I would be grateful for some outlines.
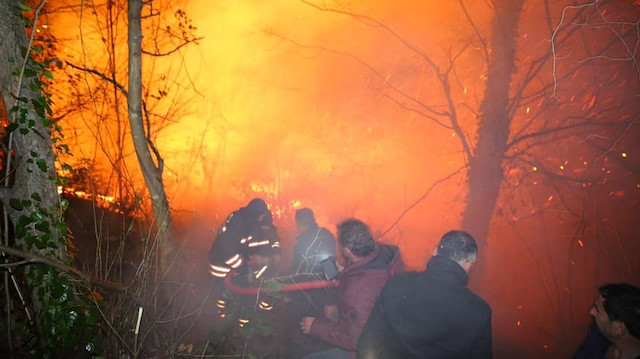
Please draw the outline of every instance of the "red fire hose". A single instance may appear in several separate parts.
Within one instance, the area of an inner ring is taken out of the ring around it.
[[[338,287],[338,281],[320,280],[315,280],[313,281],[306,281],[295,283],[282,284],[277,290],[279,292],[288,292],[323,288],[330,287]],[[225,278],[224,284],[226,288],[237,294],[246,295],[257,295],[261,288],[257,287],[244,287],[233,284],[231,280],[232,274],[231,272]],[[266,288],[262,288],[262,291],[268,290]]]

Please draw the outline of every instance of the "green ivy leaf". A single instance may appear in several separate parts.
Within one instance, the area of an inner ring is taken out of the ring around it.
[[[54,79],[53,75],[49,70],[45,70],[43,73],[43,74],[45,77],[53,80]]]
[[[46,116],[45,113],[44,108],[43,108],[40,106],[34,106],[34,109],[37,115],[41,118]],[[36,123],[32,120],[31,119],[30,123],[33,122],[33,125],[31,125],[32,128],[34,124]]]
[[[39,249],[44,249],[48,247],[48,246],[47,242],[43,241],[35,241],[35,243],[32,243]]]
[[[34,221],[32,219],[28,216],[21,215],[18,220],[18,227],[25,227]]]
[[[27,234],[29,235],[25,235],[22,237],[26,240],[24,241],[31,246],[36,245],[37,247],[38,243],[37,238],[36,236],[32,234]],[[39,247],[41,249],[45,247]]]
[[[10,201],[10,206],[16,210],[20,211],[24,209],[24,208],[22,205],[20,200],[16,198],[11,198]]]
[[[35,224],[36,229],[40,231],[41,232],[48,232],[50,231],[49,226],[49,222],[47,221],[42,221]]]
[[[32,69],[27,69],[29,68],[25,69],[23,73],[24,77],[28,78],[31,77],[35,77],[37,74],[37,72]]]
[[[54,242],[50,242],[51,238],[51,234],[49,230],[46,230],[44,234],[40,236],[40,240],[41,239],[44,244],[45,242],[46,247],[53,248],[57,247],[57,246]],[[55,257],[51,254],[47,256],[52,258]]]
[[[32,203],[30,200],[24,199],[21,202],[22,206],[25,207],[30,207]]]
[[[48,169],[48,167],[44,159],[38,159],[36,163],[38,167],[41,171],[46,173]]]
[[[37,201],[41,201],[41,197],[39,193],[35,192],[37,193],[32,193],[31,198]]]
[[[16,130],[18,127],[19,126],[18,123],[12,122],[14,123],[10,123],[7,127],[7,131],[10,133]]]
[[[38,46],[32,46],[32,50],[37,54],[39,55],[42,54],[42,49]]]
[[[66,199],[61,199],[60,201],[60,205],[63,210],[67,210],[69,206],[69,201]]]
[[[18,3],[18,6],[22,11],[27,12],[31,12],[31,8],[27,5],[24,3]]]

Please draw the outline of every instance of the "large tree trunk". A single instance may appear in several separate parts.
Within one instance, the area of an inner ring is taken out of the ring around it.
[[[28,46],[28,41],[17,2],[2,0],[0,6],[0,93],[8,111],[14,106],[19,104],[21,110],[26,110],[26,117],[27,123],[20,123],[20,128],[29,130],[25,132],[18,130],[12,132],[9,152],[13,151],[14,155],[11,160],[12,182],[10,187],[1,189],[0,198],[12,222],[16,225],[20,216],[26,214],[27,206],[22,210],[18,210],[10,205],[10,199],[29,200],[40,208],[47,210],[60,207],[60,201],[56,184],[52,181],[56,176],[52,146],[49,128],[43,122],[43,118],[39,117],[31,103],[17,102],[16,96],[28,101],[36,101],[42,97],[42,93],[30,89],[28,78],[13,75],[12,70],[22,68],[23,60],[20,48]],[[59,242],[61,234],[56,228],[51,228],[52,241]],[[19,113],[7,113],[9,123],[18,122]],[[57,257],[62,259],[66,258],[66,246],[60,245]],[[40,200],[36,201],[32,198],[34,193],[38,193]],[[3,168],[3,185],[5,184],[6,168]]]
[[[486,248],[490,225],[503,177],[502,161],[509,135],[511,120],[508,109],[511,77],[515,70],[515,60],[517,29],[524,0],[496,0],[495,5],[495,16],[492,29],[491,49],[488,67],[488,78],[477,131],[477,143],[474,154],[469,163],[467,205],[463,214],[462,226],[476,238],[481,250]]]
[[[157,156],[158,165],[154,163],[150,148],[150,139],[145,135],[142,107],[142,88],[141,43],[142,39],[141,20],[142,0],[128,0],[128,18],[129,22],[128,33],[129,59],[129,80],[128,103],[129,119],[132,137],[138,160],[151,198],[157,234],[156,239],[161,252],[161,267],[167,269],[172,246],[172,227],[169,204],[165,193],[162,176],[162,159]]]
[[[50,212],[60,208],[60,200],[56,185],[53,180],[56,176],[52,146],[49,128],[45,125],[42,118],[38,116],[31,102],[42,98],[42,93],[29,89],[29,78],[12,75],[14,69],[23,67],[23,57],[19,48],[28,46],[28,41],[17,2],[2,0],[0,6],[0,92],[8,113],[7,120],[11,123],[19,123],[19,129],[12,132],[8,150],[4,148],[5,153],[14,153],[10,158],[12,175],[8,174],[7,168],[3,168],[3,186],[10,185],[1,189],[0,199],[10,219],[15,226],[19,222],[20,216],[29,216],[31,211],[41,210]],[[51,226],[49,229],[51,237],[47,242],[48,256],[52,255],[64,261],[67,257],[66,242],[58,228]],[[26,124],[18,120],[20,113],[8,111],[15,105],[19,105],[21,110],[26,111]],[[22,210],[10,205],[11,199],[32,202],[31,206],[25,205]],[[25,236],[16,237],[16,245],[23,248],[31,247],[24,240]],[[40,236],[42,232],[35,229],[32,225],[28,226],[26,235]],[[5,181],[6,176],[12,176],[12,182]],[[15,97],[20,97],[24,101],[18,102]],[[39,200],[33,198],[38,196]]]
[[[3,222],[3,238],[8,239],[9,225],[14,228],[15,246],[25,251],[30,251],[65,262],[68,258],[66,237],[63,232],[61,203],[54,180],[56,175],[50,130],[46,122],[46,111],[42,107],[46,100],[37,83],[42,75],[30,62],[25,62],[21,49],[29,48],[29,43],[17,1],[0,0],[0,94],[8,124],[19,127],[11,133],[2,150],[4,157],[2,161],[2,181],[0,187],[0,199],[3,211],[11,223]],[[40,325],[44,323],[43,300],[49,296],[54,284],[46,282],[46,277],[34,266],[26,266],[25,271],[32,275],[29,284],[33,286],[31,301]],[[44,342],[50,333],[42,333]],[[18,110],[12,112],[15,105]],[[43,294],[38,290],[44,288]]]

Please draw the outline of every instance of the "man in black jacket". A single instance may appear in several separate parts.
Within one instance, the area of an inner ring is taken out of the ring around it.
[[[485,358],[492,358],[491,309],[485,301],[467,289],[468,273],[477,257],[477,245],[473,237],[464,231],[450,231],[443,236],[424,272],[411,272],[397,275],[387,282],[371,314],[359,341],[357,358],[366,359],[377,359],[446,358],[450,359]]]

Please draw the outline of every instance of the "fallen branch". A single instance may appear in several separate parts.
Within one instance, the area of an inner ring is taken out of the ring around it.
[[[0,251],[13,256],[23,258],[24,260],[12,263],[0,264],[0,267],[11,267],[19,265],[25,265],[38,263],[47,265],[63,272],[72,273],[86,282],[106,288],[122,292],[126,292],[130,286],[101,279],[83,272],[75,268],[69,266],[57,260],[32,252],[27,252],[3,245],[0,245]]]

